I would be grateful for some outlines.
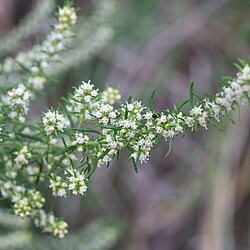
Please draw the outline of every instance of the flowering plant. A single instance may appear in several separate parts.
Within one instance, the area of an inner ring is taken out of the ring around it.
[[[41,122],[35,123],[31,122],[28,115],[30,105],[46,82],[52,80],[49,76],[53,63],[60,60],[59,53],[65,51],[74,35],[73,28],[77,18],[75,10],[69,2],[58,11],[58,23],[40,45],[36,45],[29,51],[20,53],[13,59],[8,57],[0,66],[0,72],[4,76],[14,72],[18,73],[20,77],[20,82],[14,86],[8,85],[1,95],[1,108],[0,131],[1,135],[0,152],[1,175],[0,180],[0,191],[2,196],[11,200],[14,213],[22,217],[31,217],[34,221],[36,226],[41,227],[44,232],[52,233],[56,237],[62,238],[68,231],[66,222],[54,216],[52,212],[46,213],[44,209],[45,199],[39,189],[41,183],[47,186],[55,197],[65,197],[69,191],[74,195],[85,195],[88,185],[96,168],[110,163],[112,159],[119,156],[119,152],[124,149],[128,150],[136,172],[138,172],[138,162],[143,163],[149,161],[151,150],[164,139],[170,142],[169,154],[173,140],[179,135],[185,135],[188,129],[195,132],[201,128],[207,129],[209,124],[221,129],[215,123],[220,121],[220,117],[224,115],[231,120],[230,112],[250,101],[250,66],[245,62],[241,61],[235,78],[224,78],[222,91],[213,97],[201,98],[190,85],[190,98],[172,110],[166,109],[156,113],[152,108],[154,93],[151,95],[148,107],[130,97],[124,105],[120,103],[121,96],[117,88],[106,87],[103,92],[96,89],[90,81],[84,82],[67,97],[57,109],[50,109],[42,115]],[[189,104],[190,108],[189,112],[182,111],[184,106]]]

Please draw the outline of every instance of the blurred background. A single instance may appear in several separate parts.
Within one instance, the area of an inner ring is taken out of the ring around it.
[[[0,249],[74,249],[155,250],[243,250],[250,249],[250,151],[250,110],[244,106],[236,126],[223,119],[224,132],[220,133],[214,128],[209,127],[208,131],[201,131],[196,135],[189,133],[184,139],[176,138],[171,155],[167,159],[163,158],[168,150],[168,143],[163,143],[154,150],[149,163],[139,166],[139,175],[134,172],[132,163],[125,160],[127,156],[126,152],[108,168],[98,169],[85,197],[74,197],[70,196],[66,199],[51,200],[57,215],[64,216],[70,227],[70,233],[63,242],[55,240],[36,231],[28,221],[21,221],[7,214],[5,209],[0,210]],[[250,0],[126,0],[122,1],[106,0],[75,0],[73,5],[80,7],[78,24],[76,29],[77,37],[73,45],[74,49],[65,54],[62,64],[55,66],[52,75],[58,82],[48,84],[43,94],[33,106],[31,112],[32,119],[38,119],[42,111],[51,106],[56,106],[60,101],[61,96],[65,96],[83,80],[92,80],[98,88],[102,89],[107,85],[119,85],[123,103],[130,95],[146,104],[153,89],[157,90],[153,106],[156,111],[166,108],[170,108],[188,98],[190,82],[194,81],[195,90],[199,93],[214,94],[221,89],[220,78],[222,71],[227,75],[233,76],[237,71],[233,64],[239,58],[248,60],[250,53]],[[0,57],[14,56],[21,50],[27,50],[42,36],[49,32],[49,24],[54,22],[53,15],[57,4],[61,5],[63,1],[45,0],[0,0]]]

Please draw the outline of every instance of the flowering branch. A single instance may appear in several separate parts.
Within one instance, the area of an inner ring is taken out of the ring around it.
[[[6,119],[0,120],[0,124],[5,124],[3,131],[1,126],[2,141],[0,145],[0,163],[2,167],[0,179],[0,190],[3,197],[11,199],[14,213],[22,217],[30,217],[34,219],[36,225],[55,236],[62,238],[67,232],[67,224],[62,220],[54,217],[52,213],[47,214],[43,209],[46,200],[38,189],[41,184],[47,186],[55,197],[65,197],[68,191],[75,195],[85,195],[87,187],[97,167],[107,165],[124,149],[128,150],[136,172],[138,172],[138,162],[143,163],[149,161],[151,151],[164,139],[170,142],[170,149],[173,140],[179,135],[185,135],[188,129],[195,132],[201,128],[207,129],[209,124],[218,127],[215,123],[220,121],[220,117],[224,115],[230,119],[230,112],[250,101],[250,66],[243,61],[235,78],[227,78],[221,91],[213,97],[203,99],[195,93],[191,83],[189,99],[177,106],[171,111],[167,109],[160,112],[154,112],[152,108],[154,92],[151,96],[148,107],[130,97],[125,104],[120,104],[121,97],[118,88],[107,87],[102,93],[90,82],[83,82],[68,98],[64,98],[62,105],[57,110],[51,109],[44,113],[40,123],[35,124],[30,122],[28,116],[30,102],[35,98],[36,90],[42,88],[45,81],[47,69],[51,62],[56,60],[58,53],[65,49],[65,43],[72,35],[71,29],[76,20],[75,10],[69,5],[59,10],[59,23],[43,43],[22,56],[26,60],[20,60],[20,56],[14,60],[10,70],[20,70],[29,68],[24,83],[8,90],[2,98],[3,103],[1,110]],[[5,60],[1,72],[8,73]],[[185,113],[183,107],[190,104],[190,111]],[[198,101],[194,102],[195,97]]]

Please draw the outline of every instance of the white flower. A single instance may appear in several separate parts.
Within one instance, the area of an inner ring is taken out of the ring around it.
[[[144,153],[142,153],[139,158],[140,162],[143,163],[147,162],[149,159],[149,155]]]
[[[114,117],[115,119],[117,115],[115,115],[117,114],[113,111],[109,113],[109,117],[114,119]]]
[[[196,106],[190,111],[190,115],[193,116],[197,116],[202,115],[202,111],[203,111],[202,105],[198,106]]]
[[[112,105],[117,102],[121,99],[121,94],[120,96],[119,89],[117,88],[107,87],[102,93],[102,101],[105,103]]]
[[[24,154],[20,153],[19,153],[15,160],[15,162],[19,165],[24,165],[28,164],[28,160],[25,158]]]
[[[10,114],[10,118],[15,118],[18,114],[22,114],[27,115],[27,114],[29,110],[30,99],[31,99],[32,95],[31,93],[24,84],[19,84],[17,87],[12,89],[13,90],[8,91],[7,95],[5,99],[6,104],[10,106],[12,111],[12,115],[11,116]],[[17,115],[13,115],[14,113]]]
[[[98,95],[98,90],[92,90],[90,93],[90,95],[94,97]]]
[[[55,130],[59,130],[59,131],[63,132],[65,128],[69,125],[69,121],[62,115],[57,112],[59,111],[53,111],[49,110],[42,119],[45,131],[48,134],[46,135],[51,135]]]
[[[84,101],[86,102],[90,102],[91,100],[91,96],[90,95],[86,95],[85,97],[84,95]]]
[[[69,182],[68,189],[69,190],[73,192],[71,193],[75,195],[79,194],[83,195],[87,190],[87,187],[85,183],[85,175],[80,173],[80,172],[74,169],[75,170],[68,170],[64,173],[67,174],[67,178]]]
[[[50,229],[52,233],[55,237],[64,238],[65,236],[68,232],[68,226],[66,222],[59,220],[60,221],[55,221],[50,227],[52,228]]]
[[[183,131],[183,127],[179,125],[178,124],[175,128],[175,132],[180,133],[184,132]]]
[[[127,104],[127,107],[128,111],[132,111],[134,109],[134,105],[132,104]]]
[[[16,164],[21,166],[26,165],[28,164],[28,160],[31,156],[31,153],[29,153],[28,148],[27,146],[24,146],[18,153],[16,158],[15,159]]]
[[[198,118],[198,123],[199,121],[200,126],[205,127],[207,130],[207,122],[206,117],[207,119],[207,115],[205,112],[202,114],[204,115]]]
[[[195,124],[195,119],[192,117],[186,117],[186,123],[188,126],[189,127],[193,129],[193,128]]]
[[[146,120],[148,120],[152,119],[153,113],[151,112],[147,112],[144,116]]]
[[[14,210],[15,214],[23,218],[24,217],[26,217],[30,215],[32,211],[31,204],[30,206],[29,201],[27,197],[22,198],[18,199],[17,199],[14,205]]]
[[[54,174],[53,174],[51,179],[50,177],[50,184],[49,186],[52,190],[53,194],[56,198],[57,196],[61,197],[64,196],[65,198],[66,194],[66,190],[68,187],[67,183],[62,181],[62,178],[61,177]]]
[[[75,11],[75,9],[71,7],[67,6],[63,6],[65,7],[59,9],[59,20],[61,24],[62,25],[67,27],[67,25],[72,25],[76,23],[77,17]]]

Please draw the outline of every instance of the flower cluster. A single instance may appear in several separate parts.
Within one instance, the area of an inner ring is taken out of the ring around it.
[[[67,49],[67,45],[73,36],[72,27],[76,21],[76,16],[75,9],[69,5],[67,5],[59,9],[59,23],[54,26],[53,30],[40,45],[35,45],[30,51],[24,52],[20,52],[14,59],[10,58],[7,58],[0,67],[0,74],[7,74],[20,71],[24,73],[20,79],[23,83],[11,89],[4,95],[1,98],[5,106],[4,107],[9,118],[13,119],[21,123],[26,121],[31,101],[35,98],[35,94],[44,87],[45,82],[48,80],[48,76],[52,63],[57,62],[59,58],[59,53]]]
[[[68,227],[67,223],[58,218],[55,218],[53,214],[46,214],[44,210],[42,209],[45,203],[45,199],[40,192],[33,189],[27,189],[22,186],[17,185],[15,182],[7,181],[4,182],[0,181],[0,191],[3,197],[9,197],[13,203],[13,209],[14,213],[22,218],[30,217],[34,219],[36,226],[43,228],[44,232],[52,233],[55,237],[63,238],[68,231],[67,229]]]
[[[44,217],[39,217],[38,215],[44,205],[45,199],[39,191],[29,189],[30,186],[46,180],[41,174],[42,165],[46,163],[48,171],[50,163],[60,161],[60,158],[48,153],[46,158],[42,159],[40,153],[47,147],[41,146],[36,140],[31,146],[28,138],[38,138],[39,136],[34,135],[39,128],[29,124],[28,115],[31,101],[35,99],[36,96],[50,78],[48,76],[52,65],[58,61],[59,57],[59,53],[65,51],[73,35],[73,27],[76,22],[76,10],[68,3],[63,7],[58,10],[58,23],[52,28],[52,32],[44,39],[40,45],[34,45],[31,50],[19,53],[15,58],[7,58],[0,66],[0,74],[7,79],[11,74],[17,76],[17,79],[9,84],[0,96],[2,102],[1,107],[1,120],[0,131],[2,135],[8,139],[4,140],[1,149],[0,163],[3,167],[0,177],[0,191],[2,196],[11,200],[13,204],[13,209],[15,214],[21,217],[32,217],[42,227],[44,231],[49,232],[58,237],[63,237],[67,232],[67,224],[51,215],[46,214],[43,210]],[[69,124],[67,119],[56,111],[50,111],[45,114],[43,123],[47,128],[47,134],[51,136],[51,143],[58,140],[51,135],[56,134],[58,131],[62,132]],[[6,130],[3,130],[2,117],[6,117]],[[45,215],[47,223],[43,223],[43,221]],[[23,82],[19,84],[13,84],[13,82]],[[41,138],[37,140],[41,143],[43,141]],[[56,184],[52,189],[56,190]],[[59,190],[57,194],[62,195]],[[22,184],[20,186],[20,178]]]
[[[53,213],[47,214],[43,211],[45,210],[39,209],[34,216],[35,220],[35,225],[38,227],[42,227],[44,232],[51,233],[56,237],[63,238],[68,232],[68,227],[67,223],[58,218],[54,218],[56,217],[52,214]]]
[[[49,187],[51,188],[52,192],[55,197],[65,197],[66,195],[67,190],[71,191],[73,195],[81,194],[82,195],[87,191],[86,180],[86,179],[85,175],[80,173],[80,172],[75,169],[67,169],[65,172],[66,178],[63,179],[61,176],[54,174],[51,175],[50,183]]]
[[[43,197],[42,196],[40,192],[33,190],[29,190],[25,192],[23,189],[24,192],[14,194],[16,195],[12,197],[12,201],[14,204],[14,212],[21,217],[26,217],[31,216],[34,211],[42,208],[45,202],[45,198]]]
[[[76,23],[77,17],[76,13],[74,8],[69,6],[64,6],[64,7],[59,9],[59,22],[60,24],[55,27],[59,30],[63,30],[64,31],[68,29],[68,27],[74,25]]]
[[[68,184],[62,180],[63,179],[59,176],[54,174],[52,174],[50,179],[50,183],[49,188],[51,188],[52,192],[55,197],[65,197],[66,195],[66,191],[68,187]]]
[[[102,93],[102,98],[103,102],[108,104],[112,105],[118,102],[119,100],[120,102],[121,96],[119,92],[119,89],[118,88],[106,87],[106,88]]]
[[[17,55],[15,59],[7,58],[1,66],[0,64],[0,73],[9,73],[15,71],[19,71],[25,68],[30,72],[29,75],[28,83],[36,89],[42,89],[44,84],[46,80],[46,73],[49,69],[49,65],[53,62],[58,61],[58,53],[65,50],[66,46],[70,39],[73,35],[71,31],[72,26],[76,23],[76,16],[75,9],[70,6],[65,6],[59,10],[59,14],[58,18],[59,22],[54,28],[54,29],[42,43],[41,45],[35,45],[30,51],[26,52],[22,52]]]
[[[60,131],[63,132],[65,128],[69,125],[69,121],[62,115],[57,112],[59,111],[53,111],[49,110],[42,119],[44,127],[45,127],[45,132],[46,130],[47,135],[51,135],[52,134],[56,131]]]
[[[98,89],[94,89],[93,90],[94,86],[90,81],[86,82],[83,81],[81,85],[76,89],[72,97],[69,101],[68,108],[69,111],[76,113],[80,116],[81,116],[83,120],[90,120],[92,111],[98,104],[98,97],[99,99]]]
[[[75,141],[72,142],[72,145],[77,146],[79,152],[80,151],[82,152],[84,149],[84,145],[88,143],[89,141],[89,136],[82,134],[84,133],[78,132],[75,135]]]
[[[109,88],[98,95],[92,84],[83,82],[81,86],[75,90],[75,94],[69,97],[69,109],[73,118],[77,121],[78,117],[74,114],[80,115],[84,114],[85,118],[100,127],[100,131],[95,131],[86,129],[84,130],[100,134],[92,139],[87,135],[81,132],[76,133],[72,145],[85,154],[87,151],[92,164],[99,166],[109,163],[118,153],[122,149],[126,147],[131,151],[131,157],[136,164],[137,161],[144,162],[149,160],[151,151],[155,146],[159,140],[160,135],[166,140],[172,140],[180,134],[184,134],[188,128],[197,130],[200,126],[207,129],[208,125],[214,119],[219,122],[220,116],[234,109],[234,105],[243,104],[249,100],[250,92],[250,67],[246,64],[236,78],[231,80],[213,100],[206,98],[193,106],[189,113],[185,114],[177,108],[173,111],[165,110],[160,113],[157,113],[142,105],[141,102],[130,100],[125,104],[116,109],[111,105],[120,99],[119,93]],[[110,99],[107,97],[110,93]]]
[[[27,146],[24,146],[17,154],[17,158],[16,156],[15,161],[17,165],[22,167],[23,166],[28,164],[29,157],[30,159],[31,157],[31,153],[29,151]]]
[[[8,91],[7,95],[3,97],[3,99],[4,103],[10,107],[10,112],[8,115],[11,119],[18,118],[21,123],[25,122],[29,109],[29,105],[31,97],[32,99],[32,94],[28,88],[23,84],[19,84],[16,88],[12,88],[14,89]]]
[[[75,195],[79,194],[83,195],[87,190],[87,185],[86,187],[85,180],[86,180],[85,175],[74,169],[72,170],[70,169],[65,172],[65,174],[69,175],[67,177],[69,183],[68,185],[68,189]]]
[[[150,158],[150,154],[153,148],[161,141],[161,137],[171,141],[180,134],[184,135],[187,129],[196,130],[202,127],[207,129],[209,124],[214,120],[219,121],[221,116],[234,109],[236,105],[243,104],[250,100],[250,68],[247,63],[238,74],[236,78],[231,80],[213,99],[206,98],[194,104],[189,112],[185,113],[176,107],[173,111],[165,110],[158,113],[131,98],[123,105],[116,107],[121,95],[114,89],[110,88],[100,93],[90,81],[82,83],[69,98],[65,107],[60,111],[48,110],[42,119],[44,132],[50,139],[43,146],[44,142],[30,143],[19,151],[14,158],[14,164],[20,167],[27,166],[26,171],[30,168],[38,169],[37,166],[29,165],[33,152],[37,153],[46,152],[47,160],[42,159],[47,166],[43,172],[49,171],[49,187],[55,197],[65,197],[68,191],[75,195],[84,195],[87,190],[87,184],[96,167],[109,164],[119,153],[122,149],[127,148],[130,152],[130,156],[137,172],[137,162],[147,162]],[[13,207],[15,213],[22,217],[28,216],[34,218],[37,225],[43,228],[44,232],[49,232],[58,237],[63,237],[67,231],[67,224],[61,220],[55,219],[54,215],[45,213],[42,209],[44,198],[34,191],[28,191],[14,181],[16,175],[7,170],[7,166],[12,166],[11,159],[6,159],[6,177],[8,173],[8,180],[1,183],[1,194],[6,197],[12,197]],[[65,128],[69,126],[69,119],[73,122],[66,132]],[[63,171],[56,171],[60,165]],[[81,160],[77,159],[79,154],[82,155]],[[29,151],[29,146],[33,146],[33,150]],[[35,151],[37,146],[40,151]],[[60,131],[60,134],[54,133]]]

